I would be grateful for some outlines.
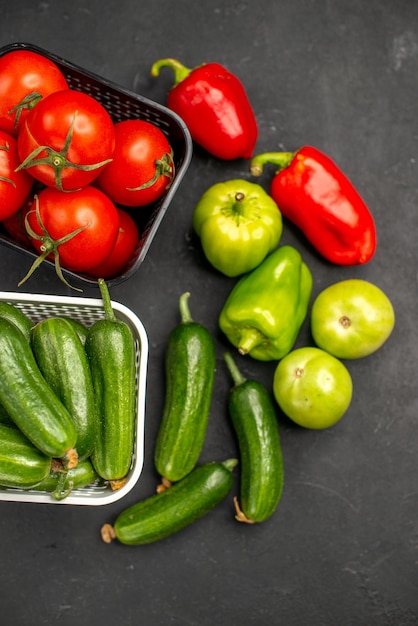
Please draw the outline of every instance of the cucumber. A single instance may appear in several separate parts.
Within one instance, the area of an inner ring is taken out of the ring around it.
[[[30,343],[31,330],[33,323],[31,319],[20,309],[18,307],[6,302],[2,301],[0,304],[0,317],[7,319],[15,324],[21,331],[27,340]]]
[[[74,329],[79,337],[80,341],[84,347],[85,343],[87,336],[88,332],[88,328],[82,323],[80,321],[70,317],[60,317],[60,319],[64,319],[68,321]]]
[[[0,424],[4,424],[6,425],[15,427],[15,425],[12,419],[8,413],[5,409],[1,403],[0,405]]]
[[[43,480],[33,487],[34,490],[39,491],[51,492],[51,497],[56,500],[64,500],[73,490],[88,486],[98,481],[99,477],[94,469],[90,460],[88,459],[79,462],[73,469],[66,471],[61,467],[53,462],[49,474]]]
[[[188,305],[190,292],[181,295],[179,305],[181,317],[181,323],[173,329],[169,335],[165,358],[166,390],[163,413],[157,436],[154,454],[155,468],[165,482],[175,482],[182,479],[195,467],[202,449],[207,428],[213,389],[216,360],[214,342],[208,330],[200,324],[192,320]]]
[[[277,417],[272,400],[266,388],[260,383],[243,377],[230,354],[226,353],[224,358],[234,382],[228,397],[228,408],[232,423],[237,436],[240,453],[240,501],[234,499],[237,520],[248,523],[261,522],[269,518],[277,508],[282,495],[284,476],[282,452]]]
[[[98,426],[95,448],[91,456],[94,468],[103,479],[111,481],[112,488],[119,488],[124,484],[131,465],[134,445],[136,404],[136,354],[135,339],[129,326],[123,321],[116,318],[112,309],[110,297],[106,284],[102,278],[98,280],[103,302],[105,318],[97,321],[89,328],[85,346],[90,365],[98,417]]]
[[[26,489],[30,489],[39,483],[49,474],[51,466],[51,459],[38,450],[25,436],[22,432],[15,428],[0,424],[0,485],[4,487]]]
[[[88,458],[93,451],[95,443],[97,430],[97,422],[93,386],[88,359],[84,348],[75,329],[69,321],[63,318],[55,317],[50,317],[39,322],[33,327],[31,339],[33,352],[39,368],[47,383],[69,412],[75,425],[77,434],[77,449],[79,461]]]
[[[174,533],[179,531],[205,515],[225,498],[232,488],[233,480],[232,470],[237,463],[237,459],[229,459],[223,463],[213,462],[195,467],[186,477],[169,488],[129,507],[120,513],[113,526],[109,524],[102,526],[101,535],[104,542],[109,543],[116,537],[122,544],[133,545],[148,544],[163,539]]]
[[[36,447],[47,456],[51,457],[62,458],[65,466],[69,469],[77,464],[78,456],[75,448],[77,436],[75,426],[67,410],[62,403],[52,391],[40,372],[30,345],[20,330],[9,320],[0,317],[0,402],[17,426]]]

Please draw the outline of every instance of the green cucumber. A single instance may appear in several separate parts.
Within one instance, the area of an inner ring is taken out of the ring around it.
[[[104,542],[109,543],[116,537],[122,544],[133,545],[148,544],[163,539],[182,529],[201,518],[223,500],[231,490],[233,482],[232,470],[237,463],[237,459],[229,459],[223,463],[213,462],[195,467],[187,476],[167,489],[129,507],[120,513],[113,526],[109,524],[102,525],[101,534]]]
[[[30,343],[31,330],[33,323],[31,319],[18,307],[7,302],[1,301],[0,304],[0,317],[7,319],[15,324],[21,331],[27,340]]]
[[[64,319],[68,321],[72,326],[77,333],[82,344],[84,347],[88,332],[88,328],[82,323],[80,321],[70,317],[60,317],[60,319]]]
[[[38,322],[32,329],[32,349],[39,368],[47,383],[69,412],[75,425],[77,434],[77,449],[79,461],[88,458],[93,451],[95,443],[97,430],[97,424],[93,386],[88,359],[84,348],[75,329],[69,321],[63,318],[51,317]]]
[[[120,488],[126,480],[131,465],[134,445],[136,404],[136,350],[134,336],[128,324],[116,317],[113,313],[109,292],[103,279],[98,280],[103,302],[105,318],[96,321],[89,329],[85,346],[90,365],[98,417],[98,430],[95,447],[91,457],[94,468],[103,479],[111,481],[112,488]]]
[[[75,489],[79,489],[91,485],[99,480],[99,476],[94,469],[90,460],[88,459],[79,462],[73,469],[66,471],[58,465],[52,464],[49,474],[33,488],[37,491],[41,491],[50,492],[53,499],[58,500],[63,500]]]
[[[257,381],[244,378],[230,354],[226,353],[224,358],[234,382],[228,397],[228,408],[232,423],[237,436],[240,453],[241,482],[240,487],[240,501],[235,497],[236,520],[249,523],[266,521],[274,512],[281,498],[284,478],[282,451],[277,417],[272,400],[266,388]]]
[[[0,402],[17,426],[35,446],[47,456],[51,457],[62,458],[65,466],[69,469],[77,464],[78,456],[75,448],[77,435],[75,427],[70,415],[62,403],[52,391],[40,372],[30,345],[20,330],[9,320],[0,317]]]
[[[30,489],[42,481],[49,474],[51,465],[51,459],[37,449],[25,436],[21,431],[0,423],[0,485],[4,487],[26,489]]]
[[[0,424],[2,424],[15,427],[15,425],[12,419],[8,413],[5,409],[1,403],[0,406]]]
[[[164,481],[175,482],[182,479],[195,467],[202,449],[207,428],[213,389],[216,360],[214,342],[208,330],[200,324],[192,320],[188,305],[188,301],[190,294],[187,292],[181,295],[179,304],[181,317],[181,323],[174,328],[169,335],[165,358],[166,390],[162,419],[158,430],[154,456],[155,468]]]

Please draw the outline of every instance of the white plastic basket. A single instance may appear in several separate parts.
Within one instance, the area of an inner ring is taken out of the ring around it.
[[[13,501],[56,504],[89,505],[105,505],[116,501],[124,497],[136,484],[142,471],[144,455],[144,429],[146,382],[148,354],[148,339],[144,326],[135,313],[124,305],[112,300],[112,307],[116,317],[129,325],[135,337],[137,370],[136,383],[136,422],[134,447],[131,465],[125,485],[121,488],[114,491],[107,484],[95,484],[75,490],[63,500],[54,500],[49,493],[32,490],[0,487],[0,501]],[[0,301],[6,302],[20,309],[35,323],[43,319],[54,316],[63,316],[73,318],[88,327],[104,316],[103,301],[99,299],[6,292],[0,292]]]

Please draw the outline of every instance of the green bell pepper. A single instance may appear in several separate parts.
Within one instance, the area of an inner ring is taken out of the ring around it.
[[[307,313],[312,290],[312,273],[297,250],[289,245],[284,245],[275,250],[255,269],[241,278],[232,289],[219,315],[219,328],[242,355],[248,354],[255,359],[262,361],[279,360],[292,349]]]
[[[215,184],[205,191],[195,208],[192,217],[193,228],[200,239],[204,254],[213,267],[228,277],[235,277],[252,270],[260,264],[270,252],[276,248],[280,240],[283,228],[281,212],[275,202],[260,185],[243,180],[236,179]]]

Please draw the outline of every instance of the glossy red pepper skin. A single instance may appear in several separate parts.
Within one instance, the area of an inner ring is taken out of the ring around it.
[[[263,165],[273,162],[279,168],[271,182],[270,194],[278,205],[284,217],[296,225],[319,253],[329,261],[339,265],[357,265],[367,263],[374,255],[377,243],[375,222],[369,208],[348,178],[326,154],[311,146],[306,146],[294,153],[267,153],[253,157],[250,166],[251,172],[255,175],[261,174]]]
[[[244,87],[238,78],[218,63],[207,63],[190,70],[174,59],[163,59],[154,63],[151,70],[152,75],[157,76],[161,67],[168,66],[175,71],[175,83],[168,93],[167,106],[181,117],[186,124],[194,141],[215,157],[225,160],[232,160],[240,158],[251,159],[258,136],[258,128],[256,118]]]

